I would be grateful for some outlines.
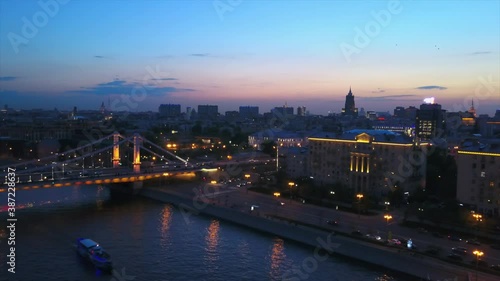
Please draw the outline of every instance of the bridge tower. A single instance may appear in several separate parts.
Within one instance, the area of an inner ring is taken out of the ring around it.
[[[120,158],[119,147],[119,133],[115,131],[113,134],[113,159],[112,157],[113,168],[115,168],[119,167]]]
[[[141,164],[140,159],[140,153],[141,137],[136,133],[135,132],[133,139],[133,152],[134,150],[133,157],[133,171],[136,173],[140,173],[140,168]]]

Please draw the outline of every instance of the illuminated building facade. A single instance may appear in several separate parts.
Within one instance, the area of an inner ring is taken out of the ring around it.
[[[309,172],[316,184],[327,185],[338,183],[344,184],[354,192],[368,194],[377,197],[386,195],[393,187],[398,186],[406,190],[412,190],[417,187],[422,187],[425,171],[426,157],[421,157],[420,161],[408,161],[418,150],[411,138],[401,134],[384,130],[350,130],[337,137],[332,133],[323,133],[309,138]]]
[[[248,140],[249,145],[255,149],[260,150],[262,149],[262,144],[268,142],[274,142],[281,147],[304,147],[307,143],[307,138],[305,135],[293,132],[277,130],[266,130],[249,135]]]
[[[500,143],[499,139],[487,141],[471,140],[463,142],[458,149],[456,157],[457,169],[457,200],[462,203],[468,204],[475,207],[476,211],[485,214],[492,215],[496,217],[500,216]]]
[[[445,114],[445,110],[442,110],[441,105],[433,103],[433,100],[421,105],[419,110],[417,110],[416,115],[415,130],[416,128],[416,136],[421,140],[430,140],[436,137],[444,137]]]

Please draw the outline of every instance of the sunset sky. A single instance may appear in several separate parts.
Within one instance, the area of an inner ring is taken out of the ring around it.
[[[350,86],[355,97],[356,106],[366,110],[391,111],[397,106],[419,106],[426,97],[433,97],[449,111],[467,111],[473,98],[477,113],[492,115],[500,106],[500,1],[283,1],[223,0],[207,1],[57,0],[23,1],[0,0],[0,105],[6,104],[14,108],[39,108],[69,110],[76,106],[80,109],[98,109],[102,102],[116,110],[144,111],[149,110],[157,111],[160,103],[173,103],[194,107],[200,104],[219,104],[219,112],[237,110],[240,105],[257,105],[262,113],[276,106],[305,106],[313,114],[340,112]]]

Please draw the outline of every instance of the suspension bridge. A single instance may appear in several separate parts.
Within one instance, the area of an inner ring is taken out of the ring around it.
[[[204,170],[191,164],[186,160],[148,140],[138,134],[127,137],[115,132],[110,135],[69,150],[42,158],[24,162],[1,166],[5,180],[0,192],[7,191],[9,182],[15,182],[16,190],[23,190],[80,185],[103,184],[112,184],[138,182],[151,179],[171,176],[176,174],[189,173]],[[141,152],[147,152],[146,156],[141,156]],[[144,166],[144,162],[149,164]]]

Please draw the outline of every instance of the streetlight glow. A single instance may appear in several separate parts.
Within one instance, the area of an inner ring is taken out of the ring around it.
[[[476,281],[478,280],[478,267],[479,257],[483,256],[485,254],[482,251],[476,250],[474,251],[473,252],[473,253],[476,257]]]
[[[387,224],[389,224],[389,220],[392,219],[392,216],[388,214],[387,214],[385,215],[384,216],[385,220],[386,218]]]
[[[364,196],[363,194],[359,193],[355,196],[358,198],[358,218],[360,218],[361,206],[361,200]]]
[[[482,220],[482,215],[480,214],[476,214],[476,213],[472,215],[476,220],[476,221],[481,222]]]

